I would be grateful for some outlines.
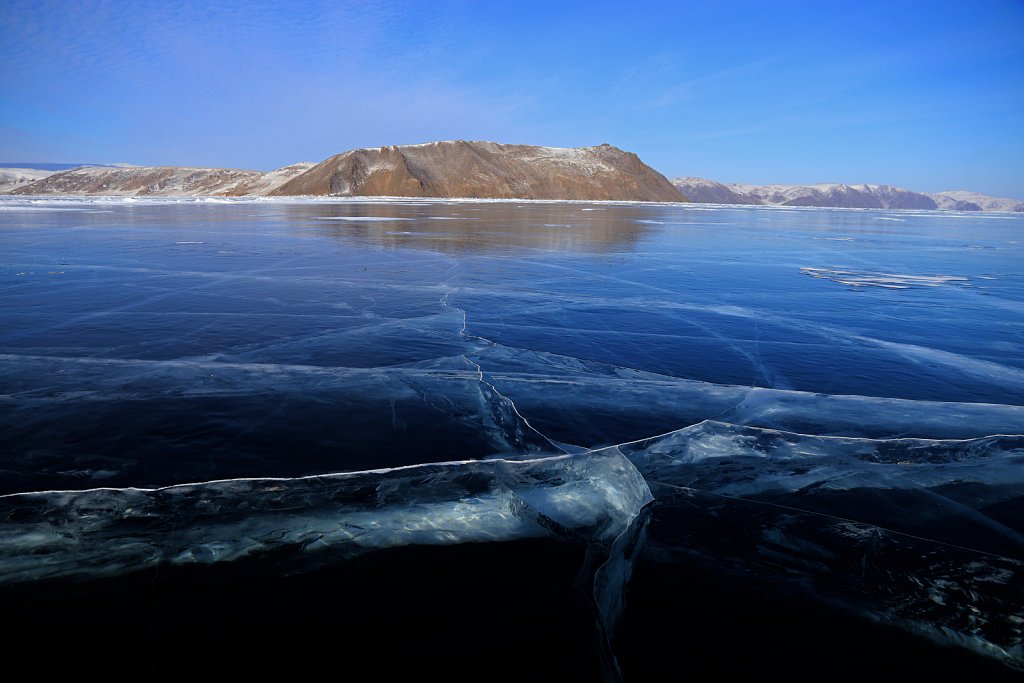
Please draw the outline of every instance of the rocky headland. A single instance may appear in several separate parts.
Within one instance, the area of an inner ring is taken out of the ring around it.
[[[686,201],[666,178],[642,162],[635,154],[607,145],[578,148],[562,148],[461,141],[438,142],[353,150],[336,155],[318,164],[302,163],[267,172],[249,170],[170,167],[81,167],[56,173],[16,187],[11,193],[38,195],[187,196],[377,196],[575,200],[609,200],[673,202]]]

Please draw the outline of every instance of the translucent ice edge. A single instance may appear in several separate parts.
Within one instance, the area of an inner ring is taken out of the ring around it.
[[[543,459],[464,461],[288,479],[233,479],[150,489],[94,489],[78,491],[44,491],[0,496],[0,585],[48,579],[89,579],[115,576],[163,565],[209,564],[232,561],[280,549],[292,550],[305,566],[354,556],[368,550],[409,545],[442,545],[550,536],[581,539],[611,547],[652,497],[644,479],[623,455],[611,452],[580,457],[567,455]]]
[[[1024,499],[1024,435],[997,435],[963,440],[942,440],[909,438],[881,439],[816,436],[707,421],[664,435],[603,449],[625,454],[655,490],[664,486],[683,488],[730,499],[769,502],[805,512],[815,512],[956,547],[1024,560],[1024,520],[1015,511]]]
[[[363,216],[320,216],[316,219],[323,220],[336,220],[343,221],[366,222],[387,222],[412,220],[411,218],[397,217]]]
[[[848,269],[839,269],[815,267],[800,267],[801,272],[812,277],[830,280],[837,283],[856,287],[871,286],[892,289],[906,289],[912,287],[934,287],[951,284],[969,284],[969,277],[940,275],[928,276],[877,272]]]
[[[880,439],[811,435],[707,420],[700,423],[659,436],[594,451],[600,454],[609,450],[625,454],[648,480],[687,486],[714,493],[738,496],[768,491],[794,492],[811,488],[839,490],[869,487],[890,489],[932,487],[955,483],[974,483],[1015,488],[1024,494],[1024,435],[995,435],[966,439],[887,438]]]

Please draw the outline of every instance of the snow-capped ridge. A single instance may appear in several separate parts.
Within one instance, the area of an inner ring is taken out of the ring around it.
[[[956,191],[937,193],[923,193],[884,184],[861,184],[823,183],[804,185],[790,185],[782,184],[758,185],[739,183],[725,184],[698,177],[679,177],[671,181],[679,192],[692,201],[704,203],[783,206],[931,210],[937,209],[960,211],[1024,211],[1024,201],[996,198],[974,192]]]

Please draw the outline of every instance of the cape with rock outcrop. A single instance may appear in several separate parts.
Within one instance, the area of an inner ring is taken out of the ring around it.
[[[461,141],[446,141],[415,145],[406,145],[354,150],[331,157],[272,191],[271,195],[447,197],[571,200],[612,200],[676,202],[685,200],[666,178],[642,162],[636,155],[606,144],[581,148],[562,148]]]
[[[665,177],[642,162],[636,155],[606,144],[580,148],[561,148],[460,141],[448,141],[355,150],[336,155],[318,164],[299,163],[266,173],[248,170],[169,167],[83,167],[56,173],[13,190],[17,194],[58,194],[140,196],[238,196],[259,195],[282,196],[374,196],[580,200],[609,200],[671,202],[686,201]]]

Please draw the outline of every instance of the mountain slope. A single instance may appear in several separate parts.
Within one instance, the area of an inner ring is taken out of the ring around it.
[[[52,194],[130,196],[236,196],[267,193],[310,168],[311,163],[299,163],[266,173],[260,171],[177,167],[81,167],[56,173],[13,190],[10,194]]]
[[[146,195],[168,196],[185,195],[217,195],[228,194],[239,185],[257,181],[263,174],[257,171],[245,171],[234,169],[215,169],[176,167],[136,167],[122,168],[100,167],[82,167],[56,173],[44,179],[15,190],[12,194],[71,194],[125,196]]]
[[[953,191],[938,193],[922,193],[885,185],[864,184],[860,185],[830,184],[802,185],[773,185],[725,184],[698,177],[673,178],[672,183],[680,192],[694,202],[725,204],[857,208],[974,211],[997,211],[1024,212],[1024,201],[994,197],[970,191]]]
[[[406,145],[354,150],[333,156],[271,192],[276,195],[453,197],[584,200],[686,201],[666,178],[641,162],[637,156],[608,145],[572,149],[464,141],[445,141],[416,145]]]
[[[764,203],[757,197],[752,195],[739,192],[724,184],[709,179],[691,177],[672,178],[671,183],[687,198],[693,202],[723,204],[733,204],[756,205]]]
[[[241,184],[230,194],[247,195],[266,195],[292,179],[306,172],[316,164],[312,162],[299,162],[264,173],[261,177],[248,183]]]
[[[1024,201],[1012,199],[994,197],[974,192],[962,191],[948,191],[929,194],[934,199],[940,208],[945,209],[964,211],[976,210],[985,211],[995,211],[1024,212]]]
[[[19,187],[27,185],[53,174],[53,171],[23,168],[0,168],[0,192],[8,192]]]
[[[821,184],[805,186],[793,185],[778,185],[760,186],[735,184],[728,187],[733,191],[757,197],[763,204],[785,206],[804,206],[850,208],[909,209],[936,209],[937,205],[931,198],[923,194],[886,185],[869,185]]]

